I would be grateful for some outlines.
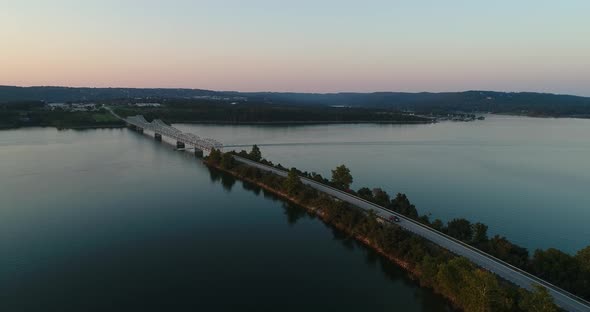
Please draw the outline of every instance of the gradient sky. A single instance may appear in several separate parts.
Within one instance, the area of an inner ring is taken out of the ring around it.
[[[509,91],[536,91],[575,94],[590,96],[590,0],[547,1],[543,0],[480,1],[476,0],[340,1],[223,0],[209,1],[167,0],[36,1],[28,0],[0,0],[0,85],[38,85],[152,87],[183,87],[221,90],[330,92],[343,91],[455,91],[474,89]]]

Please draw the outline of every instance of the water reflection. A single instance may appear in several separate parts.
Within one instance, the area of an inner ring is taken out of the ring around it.
[[[225,174],[222,174],[221,177],[221,183],[226,191],[230,192],[235,184],[236,183],[236,179],[233,176]]]
[[[251,191],[257,195],[259,195],[261,192],[262,188],[255,184],[247,182],[242,182],[242,185],[244,190]]]
[[[286,217],[287,215],[287,220],[290,225],[292,226],[296,224],[298,220],[308,215],[307,211],[306,210],[291,203],[287,202],[286,202],[282,205],[285,212]]]
[[[209,174],[211,182],[216,182],[220,181],[224,189],[229,192],[231,191],[236,182],[236,178],[231,175],[225,174],[220,170],[215,168],[209,167],[208,168]]]
[[[210,167],[208,167],[209,174],[211,182],[216,182],[220,180],[222,176],[222,172],[220,170]]]

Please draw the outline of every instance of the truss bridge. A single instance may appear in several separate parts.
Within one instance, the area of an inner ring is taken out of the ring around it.
[[[197,153],[197,150],[210,152],[213,149],[223,149],[223,144],[214,139],[200,137],[192,133],[183,132],[180,130],[165,123],[161,119],[156,119],[149,123],[141,114],[136,116],[132,116],[122,119],[132,128],[143,133],[144,130],[148,130],[154,132],[154,136],[157,140],[161,140],[163,136],[176,140],[177,144],[177,148],[184,148],[188,145],[194,147]]]

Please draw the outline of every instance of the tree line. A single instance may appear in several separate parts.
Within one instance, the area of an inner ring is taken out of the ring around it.
[[[490,272],[477,267],[465,258],[456,256],[450,252],[418,236],[414,235],[398,226],[387,222],[379,222],[374,212],[368,212],[342,201],[337,200],[302,183],[300,176],[313,176],[303,173],[295,168],[289,168],[287,178],[234,161],[233,155],[237,155],[280,168],[285,168],[263,159],[259,148],[255,145],[249,153],[245,151],[224,153],[218,150],[213,150],[204,162],[227,171],[238,177],[259,183],[277,192],[285,194],[302,206],[315,208],[323,221],[332,225],[355,237],[364,239],[372,246],[386,255],[407,263],[410,271],[414,272],[421,285],[428,287],[448,298],[456,307],[468,311],[558,311],[545,287],[537,287],[531,292],[516,287],[512,284],[500,279]],[[418,214],[415,208],[403,194],[398,194],[394,199],[390,199],[388,194],[382,190],[368,193],[366,189],[355,192],[348,189],[353,179],[347,167],[343,165],[333,169],[330,184],[381,204],[387,203],[390,209],[424,221]],[[465,225],[463,221],[456,225],[450,222],[451,234],[458,228],[459,234]],[[478,235],[472,235],[471,240],[476,236],[483,240],[483,226],[477,226]]]
[[[43,102],[33,101],[28,102],[20,102],[0,104],[0,128],[12,128],[32,126],[50,126],[58,128],[92,127],[109,126],[125,126],[124,122],[116,118],[103,108],[95,111],[77,111],[73,112],[60,109],[49,110]]]
[[[161,107],[131,107],[122,105],[114,109],[120,116],[128,116],[142,114],[149,120],[154,119],[161,119],[171,123],[180,122],[211,122],[234,123],[255,123],[324,122],[354,122],[358,121],[377,122],[422,123],[432,122],[428,119],[404,113],[396,110],[379,108],[361,108],[314,106],[299,106],[249,102],[230,103],[226,102],[199,100],[182,100],[175,99],[166,101]]]

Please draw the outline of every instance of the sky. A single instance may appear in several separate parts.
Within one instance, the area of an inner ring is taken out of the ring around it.
[[[397,91],[422,92],[480,90],[549,92],[590,96],[590,1],[586,0],[494,0],[387,1],[311,0],[286,1],[276,0],[192,0],[100,0],[0,0],[0,85],[43,85],[109,87],[175,87],[246,91],[350,92]]]

